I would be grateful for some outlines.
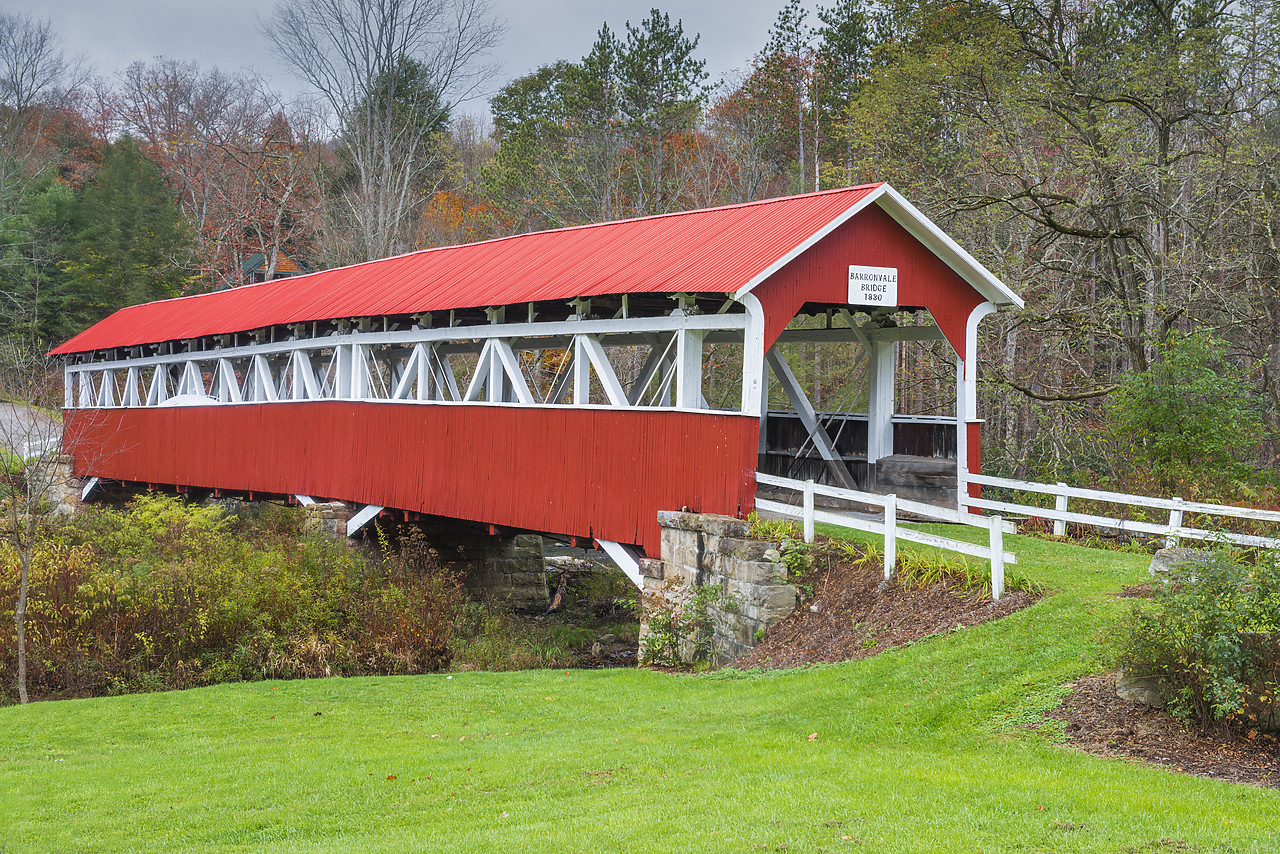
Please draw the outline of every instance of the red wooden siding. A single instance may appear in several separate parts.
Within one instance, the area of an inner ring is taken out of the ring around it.
[[[682,508],[737,516],[753,510],[759,420],[733,414],[569,408],[316,401],[267,404],[67,411],[69,436],[76,437],[76,475],[132,481],[326,497],[549,533],[592,537],[642,546],[651,557],[660,554],[656,512]]]
[[[766,312],[766,347],[770,347],[805,302],[848,303],[848,265],[896,267],[899,272],[899,304],[926,307],[957,353],[964,355],[966,322],[973,308],[985,301],[984,297],[877,205],[870,205],[833,230],[830,234],[789,263],[753,290]]]
[[[976,474],[981,472],[981,422],[970,422],[966,425],[967,433],[967,461],[968,471]],[[968,484],[969,497],[980,498],[981,487],[977,484]]]

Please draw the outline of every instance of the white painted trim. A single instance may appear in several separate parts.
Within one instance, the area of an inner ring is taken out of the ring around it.
[[[676,332],[675,375],[675,400],[677,406],[694,409],[706,408],[702,392],[703,331],[683,329]]]
[[[926,216],[889,185],[883,185],[884,192],[877,196],[877,204],[888,213],[914,236],[929,248],[952,269],[986,298],[997,305],[1011,305],[1023,309],[1025,302],[982,264],[959,245]]]
[[[746,415],[763,416],[767,404],[767,367],[765,363],[765,332],[766,320],[763,308],[755,294],[742,294],[741,300],[746,308],[748,321],[744,331],[741,411]]]
[[[896,404],[897,341],[872,339],[866,348],[869,381],[867,462],[872,465],[882,458],[893,455],[893,420]]]
[[[82,501],[86,500],[94,489],[100,482],[100,477],[94,476],[87,480],[82,488],[80,497]]]
[[[736,291],[734,296],[739,299],[870,204],[877,204],[984,297],[999,305],[1012,305],[1022,309],[1025,304],[1021,298],[888,184],[882,184],[784,255]]]
[[[522,403],[529,404],[537,403],[528,385],[520,366],[517,358],[508,342],[501,339],[493,339],[493,354],[490,358],[505,371],[507,383],[514,392],[517,400]]]
[[[643,589],[643,583],[638,564],[639,558],[631,547],[622,545],[616,542],[604,540],[595,540],[601,548],[608,555],[637,587]]]
[[[595,336],[584,335],[576,337],[575,341],[579,348],[578,352],[585,354],[600,381],[611,404],[616,407],[627,407],[631,405],[627,395],[616,375],[599,340]]]
[[[487,340],[497,338],[512,340],[588,334],[598,337],[636,333],[671,332],[681,329],[709,331],[742,330],[748,322],[745,314],[701,314],[615,319],[556,321],[416,329],[391,332],[355,332],[193,352],[96,362],[78,362],[72,368],[98,370],[207,360],[287,353],[300,349],[328,349],[356,345],[364,347]]]
[[[371,505],[367,505],[359,511],[347,522],[346,531],[348,537],[353,536],[357,532],[365,525],[372,520],[384,509],[382,506]]]
[[[313,498],[307,495],[297,494],[293,497],[301,506],[306,507],[312,506],[316,504]]]

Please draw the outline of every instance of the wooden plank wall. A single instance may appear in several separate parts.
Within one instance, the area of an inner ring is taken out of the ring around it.
[[[69,451],[76,455],[76,474],[129,481],[333,498],[534,531],[603,539],[642,546],[653,558],[660,552],[656,512],[688,507],[696,511],[740,516],[753,510],[759,420],[737,414],[538,407],[315,401],[163,408],[95,409],[66,412]]]

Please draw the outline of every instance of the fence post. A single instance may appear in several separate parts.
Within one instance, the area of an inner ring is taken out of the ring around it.
[[[884,543],[884,574],[885,580],[892,579],[896,566],[896,533],[897,523],[896,510],[897,498],[896,494],[891,493],[885,496],[884,517],[885,538]]]
[[[1171,529],[1176,529],[1181,527],[1183,523],[1183,510],[1180,506],[1175,509],[1171,510],[1169,516],[1169,528],[1172,530],[1166,535],[1165,542],[1165,548],[1177,548],[1179,541],[1179,536]],[[1179,497],[1174,497],[1172,500],[1180,505],[1183,500]]]
[[[811,478],[805,482],[803,489],[803,538],[805,543],[812,543],[814,539],[814,482]]]
[[[1055,497],[1055,509],[1057,513],[1066,514],[1068,503],[1068,496],[1064,494],[1057,494]],[[1065,519],[1055,519],[1053,522],[1053,532],[1055,536],[1063,536],[1066,532],[1066,523]],[[1062,488],[1066,488],[1066,484],[1058,481],[1057,486]]]
[[[999,600],[1003,594],[1004,586],[1003,521],[1001,516],[992,516],[989,521],[989,540],[992,590],[993,600]]]

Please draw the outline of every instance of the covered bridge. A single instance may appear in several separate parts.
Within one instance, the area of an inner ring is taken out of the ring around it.
[[[978,424],[974,401],[976,328],[997,306],[1021,306],[1020,299],[889,186],[876,184],[780,199],[543,232],[445,248],[121,310],[52,351],[65,359],[67,438],[77,475],[129,482],[344,500],[366,506],[366,517],[383,508],[639,548],[658,555],[657,511],[684,508],[740,516],[754,507],[756,469],[784,452],[811,456],[817,475],[839,485],[877,487],[876,464],[903,450],[953,464],[959,491],[978,464]],[[869,391],[866,413],[825,415],[815,410],[778,346],[791,341],[835,342],[865,350]],[[944,339],[957,359],[954,415],[943,419],[894,418],[895,349],[902,341]],[[768,410],[770,383],[783,390],[790,409]],[[932,322],[902,325],[903,310]]]

